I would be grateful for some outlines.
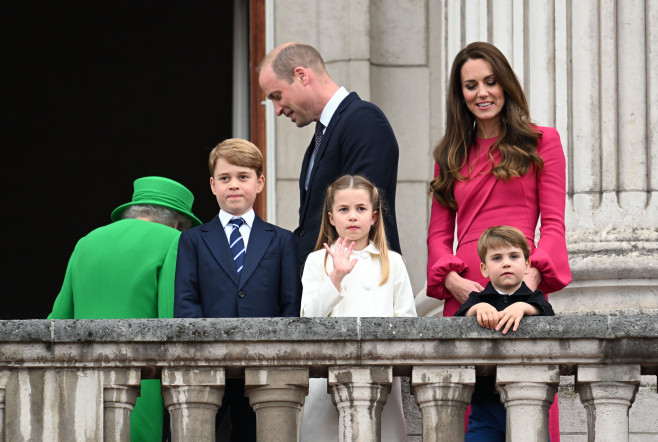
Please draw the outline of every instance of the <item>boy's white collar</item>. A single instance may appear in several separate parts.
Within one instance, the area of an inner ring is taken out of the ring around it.
[[[255,212],[252,207],[249,211],[239,217],[244,219],[245,223],[251,228],[253,224],[255,217]],[[236,216],[224,211],[220,209],[219,218],[221,223],[224,227],[228,224],[231,219],[236,217]]]

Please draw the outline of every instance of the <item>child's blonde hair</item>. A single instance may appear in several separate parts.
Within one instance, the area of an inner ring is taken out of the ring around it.
[[[484,231],[478,241],[478,254],[482,263],[485,263],[487,251],[491,248],[495,248],[503,246],[511,246],[519,248],[523,251],[526,262],[529,257],[529,244],[527,239],[523,233],[518,229],[511,226],[500,225],[491,227]]]
[[[319,250],[323,248],[323,244],[326,243],[331,246],[338,238],[338,234],[335,227],[329,221],[329,214],[332,210],[336,193],[343,190],[350,189],[362,189],[367,191],[370,196],[370,200],[373,210],[377,215],[376,221],[371,227],[368,235],[368,239],[373,241],[379,250],[382,267],[382,278],[379,285],[383,285],[388,279],[390,272],[390,265],[388,257],[388,246],[383,221],[383,215],[382,211],[385,209],[380,192],[375,185],[365,178],[359,175],[342,175],[327,188],[323,209],[323,216],[319,235],[316,243],[315,250]],[[326,273],[326,265],[328,257],[328,253],[326,253],[324,263]]]
[[[263,176],[263,156],[259,149],[252,143],[246,140],[237,138],[231,138],[223,141],[213,148],[209,155],[208,165],[211,177],[213,176],[217,162],[221,157],[229,163],[235,166],[251,168],[255,170],[257,177]]]

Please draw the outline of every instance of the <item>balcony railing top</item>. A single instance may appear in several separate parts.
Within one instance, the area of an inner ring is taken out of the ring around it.
[[[634,316],[565,316],[524,318],[518,331],[504,334],[478,326],[474,318],[281,318],[64,320],[20,320],[0,321],[0,368],[63,366],[82,367],[149,367],[157,370],[164,367],[223,366],[228,375],[238,374],[246,367],[309,367],[312,376],[324,376],[329,366],[392,366],[396,375],[409,375],[412,366],[453,366],[474,365],[483,368],[499,365],[558,365],[562,375],[574,374],[577,365],[639,364],[643,374],[658,374],[658,322],[655,315]]]

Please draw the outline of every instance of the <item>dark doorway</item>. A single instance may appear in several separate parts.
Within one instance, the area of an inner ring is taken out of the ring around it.
[[[4,30],[9,32],[4,42],[0,99],[4,159],[3,187],[5,194],[4,222],[5,258],[2,268],[3,298],[0,319],[46,318],[60,287],[69,257],[78,239],[97,227],[109,223],[112,209],[131,200],[133,179],[156,174],[174,179],[189,187],[195,195],[194,213],[205,222],[219,210],[208,185],[207,154],[212,147],[231,135],[233,1],[176,2],[72,1],[17,2],[12,12],[3,12]]]

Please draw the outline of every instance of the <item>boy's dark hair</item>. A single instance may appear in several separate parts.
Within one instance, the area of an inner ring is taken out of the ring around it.
[[[209,155],[209,167],[210,175],[213,176],[217,161],[222,158],[232,165],[250,168],[255,170],[257,178],[263,175],[263,156],[259,149],[252,143],[246,140],[238,138],[231,138],[223,141],[214,148],[212,150]]]
[[[511,246],[520,248],[523,252],[526,262],[529,257],[529,244],[527,239],[523,233],[518,229],[512,226],[498,225],[489,228],[483,232],[478,241],[478,254],[482,263],[485,263],[486,256],[488,249],[504,246]]]

